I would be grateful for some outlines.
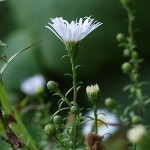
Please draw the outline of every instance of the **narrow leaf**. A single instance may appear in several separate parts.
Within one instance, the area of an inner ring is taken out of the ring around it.
[[[73,87],[71,87],[67,92],[65,95],[66,98],[67,96],[73,89]]]
[[[5,63],[0,71],[0,73],[2,76],[4,72],[10,63],[13,59],[24,51],[39,43],[42,41],[38,41],[40,42],[37,42],[33,44],[18,52],[8,59],[7,63]]]

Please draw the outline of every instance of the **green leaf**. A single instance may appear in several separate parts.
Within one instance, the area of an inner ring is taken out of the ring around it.
[[[4,133],[5,130],[4,129],[1,123],[0,126],[0,134]]]
[[[32,149],[37,150],[36,145],[32,138],[26,129],[20,118],[20,117],[15,109],[14,107],[13,109],[13,107],[9,105],[9,101],[8,101],[9,99],[7,94],[1,83],[0,84],[0,102],[2,109],[5,113],[5,114],[12,115],[14,118],[16,122],[11,123],[9,124],[12,130],[17,136],[17,137],[21,137],[20,138],[23,142],[28,148],[26,149],[23,150],[27,150]],[[22,134],[25,134],[23,137]],[[29,144],[28,142],[29,140]]]
[[[11,111],[8,101],[8,96],[1,83],[0,84],[0,103],[3,109],[6,114],[10,114],[11,112]]]
[[[73,89],[73,87],[72,87],[66,92],[65,97],[67,97],[67,96]]]
[[[0,73],[2,76],[4,72],[10,63],[13,59],[24,51],[37,44],[41,42],[41,41],[37,42],[36,42],[22,50],[18,52],[8,59],[9,60],[5,63],[0,71]]]
[[[12,108],[12,110],[14,114],[15,120],[16,118],[16,123],[14,123],[12,124],[12,128],[15,134],[19,137],[20,137],[20,138],[27,147],[30,147],[30,149],[34,149],[37,150],[36,145],[29,133],[25,127],[23,123],[20,118],[20,117],[15,109],[16,108]]]

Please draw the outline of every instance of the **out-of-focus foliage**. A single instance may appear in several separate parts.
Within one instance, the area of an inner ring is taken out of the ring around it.
[[[99,0],[90,1],[82,0],[72,1],[74,0],[66,1],[46,0],[42,1],[38,0],[27,0],[25,1],[21,0],[19,1],[15,0],[12,1],[7,1],[0,3],[2,14],[0,14],[2,19],[1,30],[2,37],[8,45],[9,50],[6,48],[7,53],[11,54],[18,50],[22,49],[27,46],[36,41],[42,40],[44,42],[38,47],[32,49],[37,49],[29,52],[28,52],[13,62],[5,76],[6,81],[6,85],[12,83],[14,88],[19,87],[19,82],[24,78],[31,74],[40,70],[51,70],[57,73],[64,73],[68,71],[70,66],[66,59],[60,60],[60,59],[65,53],[63,44],[49,31],[44,26],[48,24],[49,18],[58,17],[62,16],[64,18],[68,20],[72,20],[76,18],[93,15],[92,16],[103,23],[102,27],[97,30],[82,41],[81,47],[81,51],[79,61],[84,66],[80,72],[81,74],[91,78],[95,77],[98,78],[102,68],[106,65],[113,63],[114,64],[119,61],[121,61],[121,51],[117,50],[117,45],[115,39],[115,35],[119,32],[125,31],[126,21],[121,18],[125,18],[125,13],[120,6],[120,2],[115,0],[109,2],[104,0],[98,1]],[[144,23],[146,19],[142,17],[147,18],[149,17],[149,13],[146,12],[148,5],[145,3],[140,2],[136,2],[135,6],[137,10],[137,15],[136,26],[140,28],[140,31],[138,37],[140,41],[140,49],[142,53],[149,54],[147,45],[148,37],[149,36],[144,33],[148,33],[149,27],[149,22]],[[14,87],[14,82],[11,82],[12,75],[10,73],[16,72],[16,70],[20,70],[17,76],[18,81]],[[28,70],[27,73],[22,74],[22,70]],[[94,72],[93,76],[88,74]],[[5,31],[8,30],[9,32]]]

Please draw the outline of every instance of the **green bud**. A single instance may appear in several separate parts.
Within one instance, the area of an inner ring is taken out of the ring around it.
[[[53,124],[50,124],[46,125],[44,130],[46,134],[50,135],[51,136],[55,136],[56,134],[56,129]]]
[[[72,114],[78,114],[79,113],[79,109],[75,106],[72,106],[70,110]]]
[[[130,93],[134,95],[136,95],[136,88],[135,87],[131,87],[130,89]]]
[[[132,3],[132,0],[120,0],[123,6],[126,7],[130,7]]]
[[[137,116],[133,116],[132,119],[132,124],[135,124],[133,125],[141,123],[141,118]]]
[[[125,57],[130,56],[130,53],[128,49],[124,49],[123,54]]]
[[[48,81],[47,86],[47,87],[50,91],[55,92],[59,90],[58,83],[54,81]]]
[[[118,41],[120,43],[125,41],[125,37],[123,33],[118,33],[116,36],[117,43]]]
[[[105,101],[105,103],[106,107],[113,108],[115,108],[116,104],[114,100],[111,98],[107,98]]]
[[[130,73],[132,69],[132,67],[130,63],[128,62],[124,62],[126,63],[122,64],[122,66],[121,66],[124,73]]]
[[[139,54],[135,51],[133,52],[132,53],[132,58],[135,60],[137,60],[139,56]]]
[[[59,115],[55,115],[57,116],[54,116],[53,120],[54,124],[59,125],[63,124],[63,120]]]

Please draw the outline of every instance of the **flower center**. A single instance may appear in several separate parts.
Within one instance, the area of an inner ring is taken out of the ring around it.
[[[106,119],[105,119],[105,116],[100,116],[98,117],[99,120],[97,121],[97,126],[99,128],[102,127],[104,124],[103,122],[105,122]],[[100,120],[102,120],[100,121]],[[101,121],[103,121],[101,122]]]

